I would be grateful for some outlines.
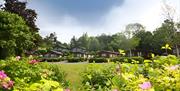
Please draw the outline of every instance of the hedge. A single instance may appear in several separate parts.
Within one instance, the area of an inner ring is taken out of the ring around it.
[[[143,57],[119,57],[115,58],[111,58],[111,62],[117,62],[130,63],[141,63],[139,64],[143,63],[144,59]]]
[[[106,58],[91,58],[90,60],[89,58],[89,63],[94,63],[92,62],[99,63],[104,63],[108,62],[108,59]]]
[[[84,58],[75,57],[73,58],[67,58],[66,60],[71,63],[76,62],[83,62],[87,60]]]
[[[66,58],[42,58],[40,59],[43,63],[44,61],[49,62],[58,62],[66,60]]]

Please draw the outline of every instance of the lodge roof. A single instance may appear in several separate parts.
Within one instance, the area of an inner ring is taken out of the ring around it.
[[[81,48],[72,48],[71,51],[73,53],[79,53],[86,54],[86,50]]]
[[[50,53],[59,55],[63,55],[63,53],[61,52],[56,51],[52,50],[49,52],[47,53]]]
[[[100,51],[97,53],[102,54],[102,53],[109,54],[114,54],[119,55],[119,52],[106,51]]]

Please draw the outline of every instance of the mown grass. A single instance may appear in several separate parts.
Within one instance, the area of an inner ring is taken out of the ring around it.
[[[70,83],[70,87],[72,90],[73,91],[80,91],[78,89],[80,88],[82,84],[81,83],[81,79],[80,72],[81,74],[84,70],[88,65],[89,64],[81,64],[75,63],[73,64],[60,64],[60,68],[61,67],[64,72],[65,70],[66,75],[67,74],[66,78]]]
[[[88,65],[91,65],[87,63],[66,63],[64,64],[59,64],[63,71],[65,71],[66,75],[67,73],[66,80],[68,80],[70,83],[70,87],[72,91],[81,91],[80,88],[82,87],[82,83],[80,82],[82,82],[81,73],[85,70]],[[102,65],[100,66],[108,65],[108,63],[99,63],[96,65]]]

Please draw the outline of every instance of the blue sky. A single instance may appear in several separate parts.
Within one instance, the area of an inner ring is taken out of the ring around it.
[[[69,42],[70,40],[73,36],[77,36],[78,37],[87,32],[89,35],[94,36],[99,35],[103,33],[110,34],[112,34],[123,31],[125,26],[130,23],[140,23],[145,26],[147,31],[152,31],[160,25],[164,19],[162,6],[163,8],[162,0],[29,0],[28,7],[34,9],[35,9],[38,14],[37,24],[40,29],[40,35],[45,36],[52,32],[56,32],[58,39],[59,40],[63,42]],[[180,0],[165,0],[172,6],[176,9],[175,17],[176,16],[180,15]],[[179,17],[175,19],[175,20],[179,20]]]

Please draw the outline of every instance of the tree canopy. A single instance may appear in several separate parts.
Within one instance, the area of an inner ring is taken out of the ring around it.
[[[34,44],[33,41],[34,37],[33,37],[31,32],[30,31],[29,27],[27,26],[25,21],[21,17],[16,14],[14,14],[0,10],[0,53],[1,51],[0,55],[1,55],[0,57],[4,58],[9,55],[20,55],[22,54],[24,50],[31,48],[33,48]]]

